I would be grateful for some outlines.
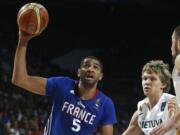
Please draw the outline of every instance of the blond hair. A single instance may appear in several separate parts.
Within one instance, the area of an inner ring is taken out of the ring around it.
[[[144,72],[155,73],[159,76],[160,79],[163,84],[166,84],[166,86],[163,91],[166,92],[168,92],[170,90],[171,84],[171,74],[169,70],[169,65],[165,63],[161,60],[152,60],[150,61],[144,65],[142,71],[142,76]]]

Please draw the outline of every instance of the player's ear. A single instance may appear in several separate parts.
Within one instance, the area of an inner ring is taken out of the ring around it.
[[[99,81],[102,80],[103,76],[103,73],[101,73],[99,77]]]
[[[164,90],[167,86],[167,84],[163,83],[162,87],[160,88]]]
[[[77,74],[78,77],[80,77],[80,69],[78,69]]]

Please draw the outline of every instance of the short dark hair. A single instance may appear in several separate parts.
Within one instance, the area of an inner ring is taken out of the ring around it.
[[[87,57],[83,58],[80,64],[80,66],[82,66],[85,59],[93,59],[98,61],[100,65],[101,70],[103,73],[103,65],[99,58],[95,57],[97,56],[93,56],[89,55],[91,56],[85,56]]]

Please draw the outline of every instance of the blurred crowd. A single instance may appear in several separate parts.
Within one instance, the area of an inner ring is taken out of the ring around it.
[[[9,57],[13,56],[13,54],[9,54],[8,50],[4,48],[1,48],[0,51],[0,135],[41,135],[44,125],[45,122],[48,117],[51,105],[48,99],[44,97],[26,92],[19,88],[12,85],[10,81],[11,80],[12,66],[12,62],[9,60],[13,60]]]

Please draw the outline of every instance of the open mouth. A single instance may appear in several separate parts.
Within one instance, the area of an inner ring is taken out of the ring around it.
[[[95,77],[91,74],[87,74],[85,78],[88,79],[93,79]]]
[[[150,87],[144,87],[144,91],[149,91],[150,89]]]

